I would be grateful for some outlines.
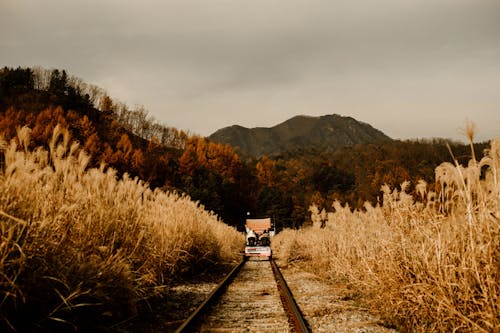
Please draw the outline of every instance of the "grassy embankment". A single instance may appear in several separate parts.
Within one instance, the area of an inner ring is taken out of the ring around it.
[[[30,149],[29,128],[18,130],[18,137],[10,143],[0,140],[0,214],[0,328],[32,331],[83,329],[88,326],[106,326],[134,315],[139,302],[154,296],[177,275],[194,273],[213,265],[230,263],[235,260],[244,241],[242,235],[221,222],[216,217],[185,196],[158,190],[152,191],[145,183],[125,176],[120,180],[113,169],[89,169],[87,165],[89,158],[75,143],[71,143],[67,132],[57,127],[47,148]]]
[[[286,261],[296,261],[333,282],[345,282],[369,300],[366,305],[376,311],[389,323],[407,332],[500,332],[500,137],[491,142],[491,149],[481,161],[475,161],[474,151],[467,167],[445,163],[436,168],[436,182],[440,191],[435,193],[427,189],[427,184],[421,183],[416,186],[421,199],[416,203],[405,191],[408,184],[402,184],[400,191],[383,187],[383,205],[375,207],[367,204],[364,211],[354,211],[337,203],[333,204],[334,212],[327,214],[326,226],[322,229],[318,226],[321,214],[314,208],[313,219],[317,221],[312,227],[297,231],[286,230],[274,239],[275,255]]]

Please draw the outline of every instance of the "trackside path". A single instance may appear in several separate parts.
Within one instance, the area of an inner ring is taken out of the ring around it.
[[[309,325],[312,332],[359,333],[397,333],[397,331],[382,326],[382,322],[372,315],[365,309],[358,305],[352,292],[344,286],[334,286],[323,281],[313,274],[305,271],[293,266],[281,267],[278,262],[282,273],[296,301]]]

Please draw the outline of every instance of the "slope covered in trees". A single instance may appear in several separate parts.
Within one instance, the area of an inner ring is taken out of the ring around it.
[[[247,209],[240,206],[247,200],[228,193],[244,193],[238,188],[240,179],[244,169],[237,156],[228,146],[211,143],[204,139],[158,123],[141,107],[130,109],[124,104],[113,100],[100,88],[86,84],[74,77],[67,75],[65,71],[24,68],[3,68],[0,72],[0,133],[8,142],[16,133],[17,129],[26,126],[32,129],[32,147],[36,147],[46,145],[56,125],[60,124],[71,131],[71,135],[91,156],[90,167],[98,166],[102,163],[117,170],[121,174],[127,173],[133,177],[137,177],[149,183],[152,188],[171,189],[187,193],[223,218],[228,224],[234,224],[239,216],[243,216]]]
[[[379,198],[381,185],[397,186],[404,181],[411,181],[410,192],[414,192],[414,187],[421,178],[433,186],[434,170],[441,162],[453,160],[444,140],[392,141],[360,144],[332,151],[312,146],[297,146],[293,149],[277,154],[244,160],[229,145],[214,142],[159,123],[141,107],[133,109],[111,98],[100,88],[85,83],[61,70],[48,70],[40,68],[2,68],[0,72],[0,133],[8,142],[16,133],[16,129],[26,125],[32,129],[32,147],[46,144],[57,123],[69,129],[71,135],[91,156],[90,166],[99,166],[101,161],[117,170],[119,174],[127,173],[148,182],[152,188],[161,188],[186,193],[219,216],[225,223],[242,227],[247,211],[256,216],[270,216],[275,219],[278,229],[285,227],[298,227],[309,220],[307,208],[313,203],[320,207],[329,207],[334,200],[349,204],[351,208],[361,208],[365,200],[375,204]],[[454,154],[463,161],[470,157],[468,146],[457,143],[450,143]],[[478,144],[475,148],[479,158],[486,144]]]

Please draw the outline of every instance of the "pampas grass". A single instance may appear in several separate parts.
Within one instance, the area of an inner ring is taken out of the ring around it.
[[[333,281],[339,280],[346,281],[365,295],[368,305],[388,322],[407,332],[499,332],[500,326],[500,137],[491,142],[491,146],[482,160],[477,162],[473,151],[468,166],[445,163],[436,168],[436,192],[429,191],[426,183],[420,182],[416,188],[418,202],[407,193],[409,184],[405,183],[398,190],[383,186],[383,204],[375,207],[365,203],[365,210],[352,210],[335,202],[324,229],[308,228],[298,231],[287,231],[275,236],[275,255],[289,262],[295,260],[302,261],[310,269]],[[473,139],[473,129],[469,127],[468,136]]]
[[[138,300],[150,297],[158,286],[165,285],[176,276],[237,260],[243,236],[234,229],[224,224],[214,215],[186,196],[151,189],[143,182],[125,175],[119,180],[115,170],[102,166],[98,169],[88,169],[89,157],[76,143],[72,143],[67,130],[58,126],[54,130],[48,151],[42,148],[30,149],[30,129],[20,128],[11,143],[0,140],[0,154],[5,162],[0,174],[0,320],[5,328],[22,330],[37,327],[63,328],[84,327],[90,322],[106,325],[134,315]]]

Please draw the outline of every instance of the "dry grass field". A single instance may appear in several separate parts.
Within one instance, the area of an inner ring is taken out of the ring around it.
[[[402,184],[400,189],[383,188],[383,204],[374,207],[366,203],[364,210],[360,211],[334,203],[332,212],[321,212],[315,207],[311,207],[313,226],[299,230],[286,230],[275,237],[273,246],[277,256],[289,262],[296,261],[333,282],[347,283],[367,300],[367,305],[391,324],[406,332],[500,332],[500,137],[492,141],[487,155],[480,161],[476,161],[473,150],[468,166],[445,163],[435,169],[437,192],[429,191],[426,183],[417,184],[418,201],[407,193],[408,184]],[[321,229],[321,219],[327,221]]]
[[[88,168],[89,157],[71,139],[65,130],[57,127],[46,147],[31,147],[29,128],[19,128],[17,138],[10,142],[0,141],[0,330],[53,332],[90,329],[105,327],[134,316],[140,303],[157,295],[175,276],[192,275],[209,267],[231,263],[238,259],[244,239],[242,234],[219,221],[217,217],[186,196],[150,189],[146,183],[125,176],[119,178],[114,170],[103,166],[98,169]],[[332,212],[321,212],[315,207],[311,207],[313,226],[299,230],[285,230],[273,239],[275,254],[285,261],[297,261],[329,280],[345,283],[364,296],[368,306],[402,331],[415,332],[500,332],[500,138],[493,141],[486,157],[477,162],[472,151],[468,166],[446,163],[435,169],[437,192],[430,191],[425,183],[417,184],[418,200],[406,192],[409,184],[402,184],[400,189],[382,188],[383,204],[374,207],[366,203],[364,210],[354,210],[335,202]]]
[[[89,158],[69,136],[64,129],[57,127],[47,147],[31,148],[29,128],[19,128],[17,138],[10,142],[0,141],[0,328],[22,331],[67,331],[77,327],[84,330],[89,324],[106,326],[134,315],[137,310],[137,303],[153,296],[175,276],[194,273],[218,264],[229,264],[238,258],[244,239],[242,234],[219,221],[217,217],[186,196],[150,189],[146,183],[125,176],[119,179],[115,171],[108,168],[92,169],[87,167]]]

